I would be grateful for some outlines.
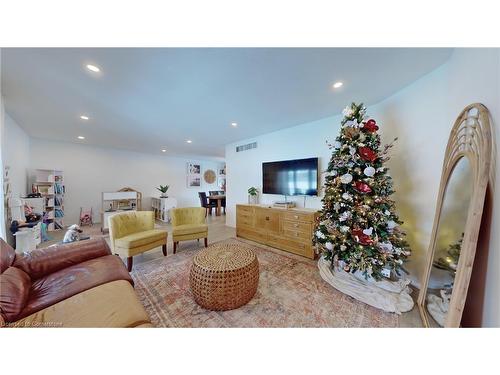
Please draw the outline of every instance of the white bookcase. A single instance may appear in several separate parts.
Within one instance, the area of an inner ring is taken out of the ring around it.
[[[170,214],[170,210],[177,207],[177,200],[174,198],[160,198],[152,197],[151,200],[153,210],[155,214],[155,219],[163,222],[168,223],[171,221]]]
[[[64,204],[65,186],[64,182],[63,171],[54,169],[36,169],[33,174],[32,191],[34,193],[40,193],[44,199],[44,212],[47,218],[47,229],[51,231],[64,229]]]

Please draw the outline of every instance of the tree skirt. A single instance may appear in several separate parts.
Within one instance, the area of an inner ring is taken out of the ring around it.
[[[387,312],[393,312],[399,314],[412,310],[414,303],[412,297],[410,296],[411,290],[408,286],[411,280],[401,280],[397,282],[385,281],[373,281],[361,279],[350,273],[340,270],[332,269],[330,262],[321,257],[318,262],[318,267],[322,278],[336,289],[354,298],[371,306],[378,308]]]

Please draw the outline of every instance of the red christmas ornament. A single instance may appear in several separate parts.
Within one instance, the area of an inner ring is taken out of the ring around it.
[[[358,153],[362,159],[366,161],[373,162],[378,158],[377,153],[368,147],[361,147],[358,149]]]
[[[375,132],[380,128],[376,125],[376,121],[372,119],[371,119],[366,122],[364,122],[364,125],[362,129],[367,132]]]
[[[356,181],[354,184],[355,189],[359,192],[365,194],[372,192],[372,191],[371,187],[367,184],[361,181]]]
[[[355,240],[359,243],[366,246],[371,245],[374,243],[373,239],[368,235],[364,234],[362,229],[354,229],[356,230],[352,230],[352,235]]]

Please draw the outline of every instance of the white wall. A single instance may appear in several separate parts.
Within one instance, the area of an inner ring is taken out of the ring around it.
[[[1,148],[0,152],[2,161],[1,165],[2,173],[2,187],[1,196],[4,197],[3,184],[4,167],[9,167],[9,180],[12,197],[17,197],[24,196],[27,192],[27,172],[29,168],[30,156],[30,141],[29,137],[25,132],[8,114],[4,112],[3,103],[2,99],[1,117],[2,121],[1,128]],[[13,238],[6,230],[9,225],[6,221],[7,219],[2,197],[1,222],[1,228],[0,233],[2,237],[12,244]]]
[[[500,132],[498,128],[500,121],[500,49],[457,49],[446,64],[393,96],[370,108],[370,112],[383,124],[384,138],[400,137],[393,158],[389,163],[395,182],[396,192],[395,197],[413,249],[413,268],[420,276],[430,238],[444,153],[450,130],[457,116],[466,105],[475,102],[484,103],[490,110],[496,145],[500,144]],[[493,229],[490,239],[483,320],[484,326],[500,326],[500,232]],[[493,200],[493,211],[491,228],[500,228],[500,197],[497,193]],[[499,187],[499,173],[491,185]]]
[[[179,206],[199,206],[198,191],[218,190],[216,183],[209,185],[202,181],[201,188],[186,188],[186,162],[191,161],[201,162],[202,168],[202,173],[207,169],[212,169],[216,172],[221,162],[209,160],[188,159],[140,153],[65,142],[50,141],[31,138],[31,161],[30,165],[32,169],[47,169],[54,168],[63,170],[66,188],[65,203],[65,225],[78,222],[80,207],[92,207],[94,211],[94,222],[100,222],[101,199],[101,192],[115,191],[124,187],[130,187],[141,191],[143,195],[143,209],[150,209],[152,196],[158,197],[160,193],[155,189],[160,185],[171,185],[167,195],[177,198]]]
[[[246,203],[248,199],[247,189],[252,186],[258,187],[260,203],[271,203],[278,200],[283,200],[283,196],[262,194],[262,162],[316,157],[320,157],[319,164],[320,171],[326,169],[331,154],[325,142],[327,140],[334,141],[340,129],[341,116],[336,116],[289,128],[232,144],[226,145],[227,191],[226,224],[234,227],[236,219],[235,214],[235,204],[240,203]],[[321,208],[321,197],[306,197],[306,208]],[[236,153],[236,146],[256,141],[258,148]],[[304,206],[304,197],[287,197],[287,200],[295,201],[300,208]]]
[[[1,70],[1,55],[2,51],[0,48],[0,167],[1,171],[0,176],[0,197],[2,197],[2,201],[0,204],[0,238],[6,239],[6,230],[4,208],[3,200],[4,194],[3,186],[4,184],[3,178],[4,172],[3,154],[4,140],[4,101],[3,96],[1,90],[2,85]]]
[[[5,115],[4,132],[4,143],[2,149],[2,157],[4,166],[10,166],[10,178],[12,197],[18,197],[25,196],[28,191],[28,173],[30,162],[30,138],[24,130],[6,113]]]
[[[456,117],[465,106],[474,102],[481,102],[491,110],[494,129],[500,122],[500,53],[498,49],[459,49],[454,52],[447,63],[382,102],[368,108],[368,114],[374,117],[380,125],[383,141],[390,142],[395,136],[400,137],[392,151],[392,158],[389,165],[394,181],[396,203],[413,251],[412,260],[409,266],[415,278],[420,278],[422,262],[428,245],[432,227],[443,158],[449,133]],[[325,140],[333,140],[339,134],[340,115],[227,145],[226,155],[228,191],[227,196],[227,225],[235,226],[235,204],[247,202],[247,189],[251,186],[261,187],[261,162],[319,156],[321,169],[325,168],[331,154],[325,144]],[[491,234],[483,322],[484,326],[500,326],[500,231],[496,230]],[[497,193],[494,200],[492,228],[500,228],[500,198]],[[259,148],[235,154],[235,146],[257,140]],[[321,207],[319,198],[308,198],[308,207]],[[262,196],[260,202],[267,203],[280,198],[275,196]],[[495,143],[500,144],[500,130],[496,128]],[[496,174],[496,185],[500,184],[500,173]],[[300,206],[303,199],[297,199]]]

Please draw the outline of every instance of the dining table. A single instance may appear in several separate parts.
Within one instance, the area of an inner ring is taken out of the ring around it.
[[[216,216],[220,216],[221,214],[222,201],[226,199],[226,195],[211,195],[209,196],[208,197],[209,201],[217,201],[216,212]]]

